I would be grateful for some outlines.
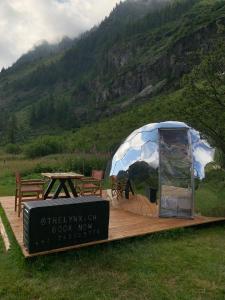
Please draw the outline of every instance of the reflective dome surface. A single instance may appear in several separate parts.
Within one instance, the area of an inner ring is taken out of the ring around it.
[[[182,122],[172,121],[166,121],[168,122],[154,123],[148,124],[134,131],[130,134],[119,148],[113,157],[110,175],[117,175],[123,171],[128,171],[129,167],[135,164],[140,163],[144,164],[143,175],[146,171],[146,166],[149,166],[151,168],[157,169],[159,165],[159,143],[158,128],[188,128],[190,133],[193,158],[193,164],[195,176],[201,179],[205,178],[205,167],[209,162],[213,161],[214,155],[214,149],[208,144],[206,140],[201,139],[200,134],[197,130],[191,128],[186,124]]]

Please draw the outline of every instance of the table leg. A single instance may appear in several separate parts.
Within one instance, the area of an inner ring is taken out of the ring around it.
[[[66,179],[59,179],[60,183],[58,187],[57,188],[56,192],[54,193],[53,198],[54,199],[58,198],[59,195],[62,189],[63,189],[67,198],[70,198],[70,195],[67,188],[65,182],[66,184]]]
[[[73,183],[71,178],[68,178],[68,184],[71,190],[72,194],[74,197],[78,197],[78,195],[76,189],[76,188]]]
[[[44,194],[44,199],[47,199],[48,196],[53,187],[56,180],[54,177],[53,180],[52,178]]]

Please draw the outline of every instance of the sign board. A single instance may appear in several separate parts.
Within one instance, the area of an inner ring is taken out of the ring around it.
[[[163,217],[193,218],[194,202],[194,188],[193,165],[192,150],[190,133],[188,128],[161,128],[159,131],[159,177],[160,199],[159,215]]]
[[[24,207],[23,219],[24,225],[24,243],[29,253],[41,252],[50,250],[94,241],[103,240],[108,238],[109,212],[109,202],[98,197],[92,196],[86,197],[60,199],[39,201],[25,202]]]

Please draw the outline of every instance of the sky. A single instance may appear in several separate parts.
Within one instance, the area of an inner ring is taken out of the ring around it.
[[[65,36],[76,37],[81,33],[100,23],[110,12],[113,8],[121,0],[0,0],[0,71],[3,67],[7,68],[21,56],[34,46],[39,44],[44,40],[55,43]]]

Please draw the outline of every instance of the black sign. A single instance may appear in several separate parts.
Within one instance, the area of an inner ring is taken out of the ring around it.
[[[84,197],[50,200],[26,202],[24,205],[23,222],[24,220],[24,242],[25,246],[30,253],[45,251],[94,241],[103,240],[108,238],[109,210],[109,202],[98,197],[90,196],[88,197]]]

